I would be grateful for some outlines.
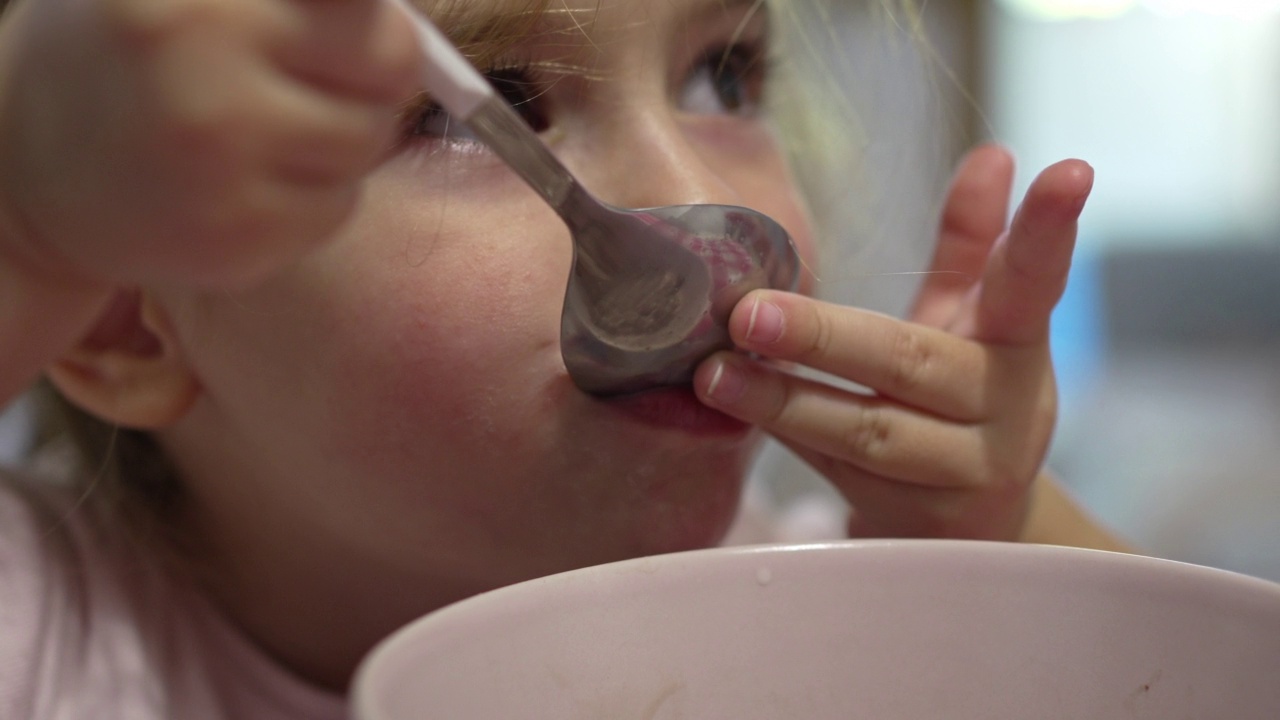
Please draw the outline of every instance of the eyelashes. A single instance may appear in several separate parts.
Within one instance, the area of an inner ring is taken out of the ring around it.
[[[525,121],[536,132],[541,132],[549,128],[550,122],[544,103],[540,99],[544,89],[534,76],[532,65],[511,65],[483,73],[495,90]],[[455,122],[446,110],[424,92],[407,103],[401,114],[402,143],[434,139],[441,140],[475,142],[474,138],[462,123]]]
[[[708,51],[688,73],[681,89],[679,105],[686,111],[699,114],[718,114],[742,116],[755,116],[763,105],[766,80],[772,69],[772,62],[762,42],[741,42]]]
[[[709,49],[685,71],[674,87],[674,103],[680,111],[697,115],[719,115],[754,117],[761,111],[767,76],[771,73],[772,61],[763,39],[742,41]],[[550,109],[544,95],[550,86],[545,70],[525,62],[509,64],[483,72],[498,94],[505,99],[535,132],[543,132],[551,126]],[[478,142],[465,126],[452,118],[446,110],[423,92],[407,103],[400,115],[400,145],[431,143],[468,144]]]

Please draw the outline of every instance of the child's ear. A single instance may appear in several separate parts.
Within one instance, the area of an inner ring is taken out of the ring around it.
[[[199,394],[200,386],[184,359],[167,316],[154,300],[136,290],[121,290],[113,297],[86,336],[45,372],[47,377],[70,402],[106,421],[133,429],[160,429],[175,422],[185,415]]]

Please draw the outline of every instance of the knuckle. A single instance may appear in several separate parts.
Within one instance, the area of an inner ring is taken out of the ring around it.
[[[231,152],[250,131],[248,120],[249,110],[254,98],[230,77],[219,82],[205,83],[196,82],[203,74],[198,58],[177,57],[170,60],[152,81],[149,88],[146,108],[156,129],[157,137],[164,148],[185,163],[194,158],[216,158]]]
[[[336,130],[333,144],[346,148],[346,155],[354,171],[360,174],[369,169],[369,165],[380,158],[393,141],[397,120],[389,114],[366,111],[347,118]]]
[[[935,363],[935,350],[909,327],[898,326],[892,330],[890,364],[888,371],[888,391],[892,394],[909,394],[925,385]]]
[[[411,25],[406,21],[394,24],[382,34],[381,41],[377,47],[375,62],[379,69],[378,76],[383,77],[389,99],[393,102],[401,101],[406,88],[418,84],[421,67],[421,51],[418,38]]]
[[[1057,406],[1056,393],[1051,390],[1044,390],[1039,395],[1038,400],[1031,410],[1029,424],[1037,433],[1047,436],[1051,433],[1057,419]]]
[[[256,247],[261,247],[269,236],[276,219],[270,209],[256,193],[242,189],[239,193],[229,192],[218,202],[209,204],[202,224],[207,230],[210,237],[209,244],[218,246],[229,264],[236,264],[236,260],[249,253]]]
[[[991,454],[987,461],[986,471],[982,474],[979,486],[988,491],[998,493],[1004,491],[1021,493],[1033,479],[1043,463],[1048,451],[1056,416],[1055,404],[1050,397],[1047,402],[1041,402],[1032,407],[1012,426],[1005,426],[1002,444],[1008,451]]]
[[[277,151],[274,155],[282,176],[306,186],[353,183],[374,168],[391,142],[391,125],[384,127],[373,121],[363,123],[358,119],[348,119],[310,132],[296,132],[293,137],[276,144],[289,149]]]
[[[808,364],[826,355],[830,350],[835,330],[833,326],[831,318],[824,313],[815,309],[811,314],[810,330],[805,339],[798,354],[799,361]]]
[[[247,163],[244,133],[236,131],[242,125],[230,108],[183,102],[173,106],[165,129],[163,143],[181,163],[186,174],[215,188],[234,180],[237,170]]]
[[[764,406],[761,420],[761,424],[770,427],[778,427],[786,424],[789,409],[793,406],[794,394],[794,388],[788,383],[778,384],[776,391],[770,394],[770,398]]]
[[[862,408],[843,430],[840,439],[841,445],[851,459],[873,462],[881,461],[888,453],[892,440],[892,426],[886,414],[880,408]]]

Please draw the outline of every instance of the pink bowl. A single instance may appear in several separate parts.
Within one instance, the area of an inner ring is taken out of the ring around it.
[[[659,719],[664,718],[942,720],[1199,718],[1280,719],[1280,585],[1237,574],[1158,559],[1044,546],[923,540],[846,542],[699,551],[628,561],[547,577],[478,596],[422,618],[384,641],[360,666],[352,696],[357,720]]]

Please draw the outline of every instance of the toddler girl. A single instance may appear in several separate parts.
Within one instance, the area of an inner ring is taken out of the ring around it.
[[[1006,229],[1012,162],[999,148],[979,148],[959,168],[945,208],[933,270],[907,322],[779,291],[753,292],[734,310],[731,327],[741,353],[719,353],[700,365],[693,385],[607,399],[586,395],[569,382],[558,349],[559,314],[572,250],[566,228],[518,178],[417,91],[418,67],[409,23],[383,0],[11,0],[0,27],[0,404],[46,376],[90,454],[64,485],[10,473],[0,497],[0,717],[339,718],[352,669],[377,640],[421,614],[494,587],[591,564],[718,544],[734,517],[744,476],[764,432],[776,437],[823,473],[851,502],[850,535],[979,538],[1106,546],[1111,542],[1040,472],[1056,412],[1047,320],[1065,282],[1078,217],[1093,181],[1088,165],[1070,160],[1043,171]],[[753,0],[441,0],[423,5],[590,190],[617,206],[710,202],[746,205],[775,217],[811,257],[815,236],[768,93],[788,89],[774,73],[773,44],[788,22],[788,3]],[[803,365],[871,389],[857,394],[793,370]]]

